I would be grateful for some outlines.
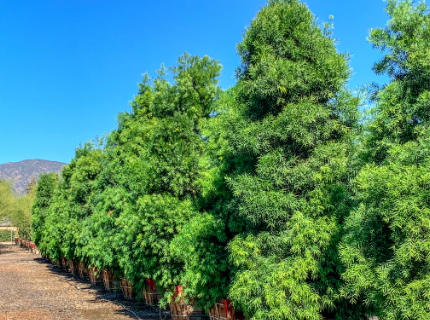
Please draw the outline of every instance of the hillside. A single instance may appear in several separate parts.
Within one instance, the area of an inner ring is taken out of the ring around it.
[[[57,173],[61,172],[62,167],[67,164],[59,162],[37,159],[32,160],[26,160],[18,162],[13,163],[11,162],[3,164],[0,164],[0,179],[8,180],[12,182],[15,190],[18,194],[22,194],[25,192],[26,188],[32,177],[38,178],[41,173],[57,172]]]

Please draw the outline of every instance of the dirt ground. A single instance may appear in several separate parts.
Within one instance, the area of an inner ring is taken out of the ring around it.
[[[85,320],[106,320],[159,319],[159,313],[145,308],[140,304],[125,301],[118,296],[104,292],[101,288],[94,288],[88,283],[75,279],[69,274],[42,259],[40,255],[33,254],[14,245],[0,244],[0,320],[68,320],[72,319]],[[118,304],[122,304],[128,309],[134,311],[134,315]]]

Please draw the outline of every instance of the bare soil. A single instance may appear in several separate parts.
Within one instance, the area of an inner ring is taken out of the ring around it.
[[[122,300],[120,296],[106,293],[102,288],[92,287],[89,283],[75,279],[69,274],[42,259],[40,255],[33,254],[26,250],[13,245],[0,244],[0,320],[68,320],[72,319],[85,320],[105,320],[158,319],[160,314],[154,310],[147,309],[139,303]],[[134,314],[126,309],[133,310]]]

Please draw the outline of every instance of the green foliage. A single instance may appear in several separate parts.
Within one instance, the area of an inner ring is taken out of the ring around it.
[[[116,219],[122,210],[126,209],[130,200],[129,194],[124,188],[109,186],[103,190],[94,192],[93,205],[93,213],[84,219],[81,226],[82,228],[77,239],[79,245],[76,253],[77,257],[83,258],[101,270],[107,269],[119,276],[124,276],[124,275],[119,265],[120,251],[123,244],[114,242],[119,231],[116,224]]]
[[[329,37],[329,32],[320,28],[306,6],[298,1],[272,1],[254,18],[239,47],[242,63],[238,76],[236,105],[240,115],[230,126],[234,132],[229,140],[236,158],[245,158],[245,167],[234,171],[227,179],[233,195],[230,205],[246,227],[229,244],[232,261],[239,269],[232,282],[230,296],[235,303],[251,319],[322,319],[322,315],[335,316],[339,319],[358,317],[358,312],[343,299],[337,299],[336,294],[341,285],[337,245],[342,234],[342,222],[350,209],[349,180],[354,175],[352,133],[356,125],[358,100],[343,88],[349,75],[346,55],[337,53],[334,40]]]
[[[180,275],[180,282],[184,287],[185,298],[192,298],[207,309],[212,307],[214,303],[227,296],[232,277],[236,269],[229,260],[229,254],[226,248],[228,243],[237,230],[242,228],[242,223],[228,205],[232,195],[224,176],[239,167],[235,163],[243,163],[246,159],[234,157],[232,146],[229,142],[229,136],[235,134],[228,128],[238,116],[237,111],[233,106],[235,102],[235,87],[221,94],[215,105],[216,115],[200,121],[199,129],[206,141],[203,146],[203,152],[199,160],[199,177],[198,182],[200,193],[195,200],[195,206],[200,209],[200,213],[196,212],[175,237],[171,244],[172,253],[175,259],[183,264],[183,269]]]
[[[119,264],[126,277],[139,288],[146,284],[146,279],[156,279],[158,287],[171,289],[179,283],[178,275],[182,268],[182,264],[171,256],[170,243],[175,234],[179,232],[181,228],[193,215],[192,203],[188,200],[181,200],[168,194],[153,194],[140,197],[135,207],[130,206],[124,210],[116,221],[116,226],[119,231],[115,238],[114,242],[120,250],[119,257]]]
[[[392,81],[373,93],[374,107],[364,132],[359,124],[357,107],[361,101],[345,88],[350,72],[347,55],[338,53],[327,22],[320,26],[305,4],[297,0],[270,0],[251,23],[238,47],[242,62],[237,71],[238,83],[224,92],[216,85],[221,68],[216,60],[184,54],[170,71],[172,82],[168,80],[166,68],[162,67],[155,79],[145,76],[131,105],[132,111],[119,114],[117,128],[104,139],[80,147],[69,165],[63,168],[61,179],[55,174],[42,175],[36,189],[32,221],[34,239],[44,253],[57,260],[63,257],[83,261],[128,279],[139,293],[149,277],[153,279],[168,300],[175,285],[184,285],[184,297],[208,308],[222,298],[231,298],[235,307],[244,311],[247,318],[281,320],[360,319],[376,314],[382,319],[428,319],[430,312],[429,296],[430,216],[429,204],[430,134],[428,106],[430,95],[429,13],[425,3],[389,0],[387,10],[391,18],[386,29],[371,30],[370,41],[387,55],[373,67],[377,74],[387,73]],[[0,217],[11,216],[11,207],[20,221],[29,221],[28,209],[34,196],[30,190],[27,196],[15,201],[8,184],[0,181]],[[23,222],[21,229],[31,235],[31,228]]]
[[[11,242],[12,238],[11,240],[11,232],[7,230],[1,230],[0,233],[0,242]]]
[[[6,218],[10,218],[13,212],[13,208],[14,198],[12,191],[11,185],[6,181],[2,180],[0,180],[0,219]]]
[[[221,67],[217,62],[207,57],[202,58],[185,54],[178,59],[178,65],[169,69],[173,77],[173,85],[166,78],[167,72],[163,67],[156,79],[150,79],[147,75],[139,86],[139,91],[131,105],[133,111],[120,114],[118,118],[118,128],[109,134],[101,149],[96,145],[87,144],[82,148],[77,149],[75,158],[62,170],[62,179],[50,196],[49,213],[45,220],[43,239],[38,238],[44,251],[57,259],[63,256],[70,259],[83,260],[102,269],[109,269],[119,276],[124,277],[134,284],[138,293],[149,277],[155,279],[159,288],[171,289],[180,284],[179,276],[184,264],[173,256],[173,251],[177,249],[169,244],[178,232],[195,215],[198,208],[194,201],[201,191],[199,162],[202,155],[205,141],[198,128],[199,121],[209,118],[220,91],[216,83]]]
[[[63,167],[61,182],[56,174],[42,175],[37,188],[37,194],[33,210],[34,219],[33,226],[35,233],[35,241],[38,245],[41,251],[58,261],[61,257],[75,258],[75,254],[78,244],[78,235],[81,231],[81,221],[91,213],[91,202],[88,200],[95,187],[95,180],[101,170],[100,159],[103,152],[94,144],[88,143],[81,148],[77,148],[75,157],[68,166]]]
[[[367,143],[367,155],[370,161],[382,162],[385,158],[389,149],[395,144],[402,144],[417,138],[417,134],[414,129],[418,125],[426,124],[430,120],[428,109],[429,92],[428,84],[430,73],[430,53],[428,49],[428,43],[430,39],[430,19],[425,2],[421,2],[416,5],[411,1],[399,1],[389,0],[387,6],[387,12],[391,17],[385,29],[375,29],[371,31],[369,40],[375,48],[387,53],[382,60],[374,65],[374,71],[378,74],[386,74],[393,80],[386,86],[374,94],[378,105],[372,110],[373,120],[368,128],[370,132]]]
[[[269,114],[276,115],[284,110],[286,104],[309,99],[315,104],[324,103],[335,96],[336,92],[343,86],[349,74],[349,68],[345,62],[346,56],[336,52],[333,39],[328,36],[330,33],[328,28],[321,30],[316,23],[313,15],[304,4],[296,0],[273,0],[259,12],[257,18],[253,20],[245,35],[243,40],[238,46],[238,51],[242,59],[242,66],[237,70],[243,98],[247,103],[247,110],[251,119],[260,119]]]
[[[397,1],[389,0],[387,7],[387,11],[391,18],[386,29],[371,30],[370,40],[375,47],[386,52],[385,57],[373,67],[377,73],[385,73],[392,78],[389,84],[375,93],[376,105],[373,111],[373,119],[368,128],[369,133],[365,140],[365,158],[367,162],[356,179],[357,199],[360,204],[347,220],[346,225],[348,232],[342,243],[341,250],[342,261],[348,267],[343,275],[346,284],[341,293],[352,302],[365,305],[368,314],[375,314],[384,319],[428,319],[430,315],[429,293],[429,223],[430,215],[428,198],[429,152],[429,116],[428,105],[430,96],[429,85],[429,52],[428,48],[430,20],[428,9],[424,2],[415,4],[411,1]]]
[[[33,219],[32,223],[34,235],[34,241],[42,252],[46,254],[50,251],[50,244],[52,236],[51,231],[55,231],[55,225],[51,226],[51,221],[54,216],[50,210],[50,206],[53,200],[54,193],[59,183],[58,175],[54,173],[41,175],[36,189],[36,194],[32,210]]]
[[[180,284],[178,276],[183,265],[173,259],[168,244],[180,230],[182,225],[192,217],[195,212],[192,201],[201,191],[198,182],[199,174],[199,159],[202,154],[204,141],[197,127],[200,120],[209,117],[219,92],[216,85],[220,67],[217,62],[207,57],[202,58],[186,54],[179,58],[177,66],[170,69],[175,84],[170,84],[165,77],[165,69],[159,70],[159,76],[151,81],[146,75],[132,106],[132,112],[120,114],[118,129],[111,134],[108,140],[106,150],[106,166],[101,175],[99,184],[110,186],[127,194],[127,202],[112,199],[105,213],[112,211],[112,224],[102,225],[115,228],[115,233],[109,238],[112,246],[116,248],[116,264],[117,272],[124,276],[139,289],[143,286],[147,278],[155,279],[159,287],[172,289],[176,285]],[[104,204],[103,193],[97,201]]]
[[[194,215],[190,221],[186,223],[180,232],[171,243],[172,256],[178,261],[182,262],[184,266],[183,271],[180,276],[180,282],[186,286],[184,294],[188,297],[196,299],[206,308],[210,308],[223,297],[226,297],[230,282],[231,276],[231,265],[228,260],[228,253],[226,249],[227,238],[225,220],[217,219],[213,215],[205,213]]]
[[[15,208],[14,212],[11,216],[11,221],[13,226],[18,227],[19,231],[19,236],[29,239],[33,239],[32,220],[32,206],[34,202],[35,196],[35,189],[29,189],[27,193],[24,195],[15,199]]]
[[[13,192],[10,184],[6,181],[0,180],[0,220],[5,219],[10,222],[11,225],[19,228],[19,236],[29,239],[32,239],[32,220],[31,209],[35,196],[35,192],[29,185],[28,192],[24,195],[20,197],[16,197]],[[9,241],[10,239],[10,232],[9,234]]]

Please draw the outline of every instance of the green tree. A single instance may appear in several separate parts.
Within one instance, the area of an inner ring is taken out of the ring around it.
[[[430,315],[429,291],[430,275],[430,218],[428,178],[430,170],[429,120],[430,82],[430,15],[425,2],[399,1],[389,0],[386,9],[390,19],[386,28],[372,30],[369,39],[375,48],[385,52],[384,58],[374,66],[377,74],[387,74],[391,79],[390,83],[375,92],[375,106],[372,111],[372,117],[364,143],[364,159],[366,163],[355,181],[359,206],[347,220],[346,225],[348,232],[341,244],[342,262],[348,267],[343,275],[346,284],[341,293],[352,302],[366,306],[369,314],[376,314],[382,319],[428,319]]]
[[[31,184],[27,188],[27,193],[20,197],[15,199],[14,213],[11,217],[12,225],[19,228],[19,235],[24,238],[31,239],[33,238],[32,223],[32,208],[35,198],[35,194],[36,180],[32,180]]]
[[[58,261],[63,257],[70,259],[81,260],[85,260],[81,251],[82,244],[80,240],[80,234],[82,230],[82,223],[85,218],[92,214],[92,205],[91,198],[96,187],[96,183],[98,175],[101,171],[101,165],[102,149],[98,148],[98,143],[86,143],[85,145],[76,149],[75,156],[68,165],[63,167],[60,181],[55,174],[42,176],[39,184],[36,190],[36,198],[33,210],[34,219],[33,226],[35,233],[35,241],[39,246],[41,250],[52,258]]]
[[[36,188],[36,192],[34,202],[32,208],[32,219],[33,239],[36,244],[43,253],[46,254],[50,251],[49,245],[51,234],[49,233],[50,225],[49,225],[51,213],[50,209],[55,191],[58,186],[59,180],[58,174],[54,173],[47,174],[41,174]]]
[[[6,218],[10,218],[13,209],[14,198],[11,186],[8,182],[4,180],[0,180],[0,219]]]
[[[81,252],[83,244],[81,242],[80,235],[82,231],[82,224],[85,219],[93,214],[93,204],[92,199],[97,188],[98,178],[102,170],[102,163],[103,149],[99,148],[98,141],[88,142],[82,147],[76,149],[75,156],[69,164],[63,168],[62,175],[63,179],[59,186],[59,193],[56,199],[56,204],[55,211],[62,221],[61,226],[64,231],[62,235],[62,253],[66,258],[85,261],[86,259]]]
[[[206,57],[191,56],[186,54],[179,58],[177,66],[169,69],[173,76],[174,84],[170,83],[165,77],[167,73],[164,68],[159,71],[159,76],[152,80],[146,75],[132,104],[132,111],[120,114],[118,128],[110,134],[106,147],[106,161],[98,183],[102,191],[95,196],[94,213],[88,220],[85,236],[89,242],[83,249],[92,258],[96,265],[112,268],[120,276],[124,276],[135,285],[139,292],[149,277],[155,279],[159,287],[172,290],[174,286],[180,284],[178,276],[182,269],[183,264],[173,258],[169,244],[174,236],[196,212],[193,200],[200,192],[199,180],[199,159],[202,155],[204,140],[198,128],[199,120],[209,117],[220,90],[217,86],[217,78],[221,68],[218,62]]]
[[[235,92],[233,118],[224,121],[225,138],[231,146],[229,160],[232,170],[226,179],[233,196],[228,203],[233,217],[229,223],[230,230],[239,234],[229,243],[230,259],[238,269],[231,284],[230,295],[236,307],[243,310],[247,317],[255,319],[321,319],[325,316],[335,316],[339,319],[359,317],[359,311],[337,296],[340,286],[340,262],[337,247],[343,231],[342,223],[350,208],[349,182],[354,173],[354,145],[352,141],[357,120],[357,100],[344,87],[350,72],[347,62],[347,55],[338,53],[327,23],[322,29],[304,3],[294,0],[273,0],[260,11],[247,30],[238,48],[243,62],[238,70],[238,83]]]
[[[12,186],[6,181],[0,180],[0,219],[6,219],[11,225],[19,228],[19,235],[24,238],[31,239],[32,237],[32,233],[31,222],[32,218],[31,213],[31,209],[34,199],[35,194],[34,190],[28,190],[27,194],[20,197],[16,197],[13,192]],[[9,238],[10,240],[10,233]]]
[[[199,129],[205,139],[202,155],[199,159],[199,177],[198,181],[200,193],[194,200],[194,206],[200,209],[183,227],[171,242],[171,250],[175,259],[183,263],[183,269],[180,275],[180,282],[184,287],[185,298],[191,298],[195,300],[207,309],[212,308],[214,304],[223,298],[227,297],[231,281],[236,269],[229,259],[227,245],[237,232],[243,228],[243,223],[229,204],[233,195],[227,184],[225,177],[233,172],[243,171],[247,161],[246,157],[237,157],[234,153],[234,147],[229,141],[235,133],[230,129],[239,118],[239,113],[236,107],[236,88],[234,87],[221,94],[215,105],[215,111],[211,117],[200,120]]]

